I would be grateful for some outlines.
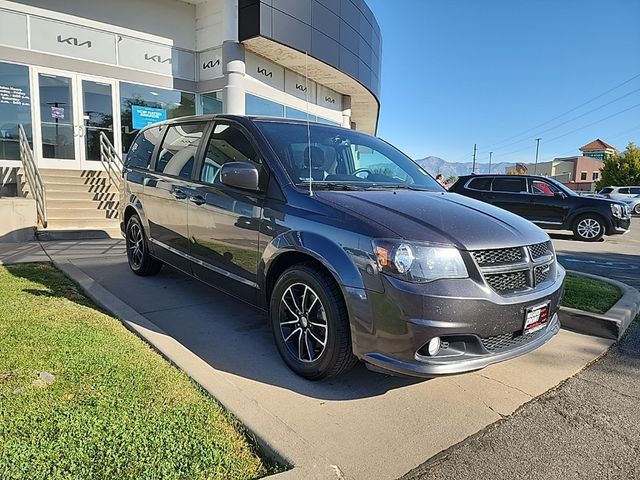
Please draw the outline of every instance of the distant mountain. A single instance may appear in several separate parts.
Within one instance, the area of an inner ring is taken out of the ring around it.
[[[458,163],[449,162],[439,157],[433,156],[429,156],[425,158],[416,160],[416,162],[429,172],[434,177],[440,173],[446,178],[453,176],[467,175],[471,173],[472,167],[472,162]],[[504,162],[499,163],[492,163],[491,168],[491,173],[506,173],[504,168],[514,166],[514,163]],[[476,163],[476,173],[489,173],[489,165],[484,163],[480,164]]]

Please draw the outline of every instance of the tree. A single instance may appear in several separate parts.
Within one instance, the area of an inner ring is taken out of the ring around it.
[[[604,187],[611,186],[617,186],[640,185],[640,148],[630,142],[623,153],[617,153],[613,156],[604,160],[604,164],[601,170],[600,180],[597,183],[596,187],[598,190]]]

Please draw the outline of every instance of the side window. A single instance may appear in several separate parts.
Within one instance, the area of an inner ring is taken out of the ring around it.
[[[165,136],[155,167],[155,171],[166,174],[186,178],[191,178],[196,153],[206,127],[206,123],[198,123],[194,124],[180,124],[169,127]]]
[[[483,177],[479,178],[476,178],[470,181],[467,188],[483,191],[489,191],[491,188],[492,177]]]
[[[260,159],[252,145],[243,132],[234,126],[223,123],[217,122],[207,145],[205,156],[199,178],[203,183],[213,184],[217,182],[220,169],[222,165],[228,162],[246,162],[255,164],[259,169],[260,165]]]
[[[640,194],[640,187],[633,187],[631,188],[630,189],[630,193],[633,194],[637,195]]]
[[[555,191],[553,187],[547,183],[543,181],[537,180],[532,180],[532,193],[538,195],[553,196]]]
[[[134,168],[148,169],[150,165],[152,155],[157,144],[159,143],[161,135],[161,129],[158,127],[152,127],[140,132],[132,144],[126,157],[125,163],[127,167]]]
[[[498,177],[493,180],[492,189],[493,192],[518,193],[526,193],[527,191],[525,181],[525,179],[519,178],[514,178]]]
[[[629,188],[620,188],[618,192],[620,194],[629,194]]]

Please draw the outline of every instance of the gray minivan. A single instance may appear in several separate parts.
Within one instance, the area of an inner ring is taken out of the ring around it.
[[[548,235],[529,221],[496,207],[446,191],[410,158],[379,138],[339,127],[281,119],[221,115],[185,117],[141,129],[130,148],[125,162],[121,217],[130,268],[138,275],[154,275],[165,263],[266,311],[280,356],[293,371],[312,380],[343,373],[360,360],[373,369],[426,377],[471,371],[533,351],[559,331],[557,312],[563,292],[565,274],[556,257]]]

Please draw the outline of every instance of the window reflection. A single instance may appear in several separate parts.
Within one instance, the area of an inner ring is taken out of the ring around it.
[[[121,82],[120,87],[122,142],[123,153],[127,151],[134,139],[136,134],[143,125],[139,122],[146,112],[144,108],[137,109],[136,116],[132,111],[132,106],[147,107],[149,123],[167,118],[168,119],[195,114],[195,94],[178,91]]]
[[[23,124],[27,136],[31,144],[32,134],[31,126],[32,122],[29,77],[29,70],[27,66],[17,65],[0,62],[0,159],[15,160],[20,160],[18,124]]]
[[[201,110],[203,114],[219,114],[223,113],[222,92],[217,92],[207,93],[200,95],[200,100]]]
[[[73,118],[72,81],[69,77],[44,74],[39,74],[38,78],[40,101],[40,116],[42,136],[42,150],[44,158],[61,159],[75,159],[75,152]]]

